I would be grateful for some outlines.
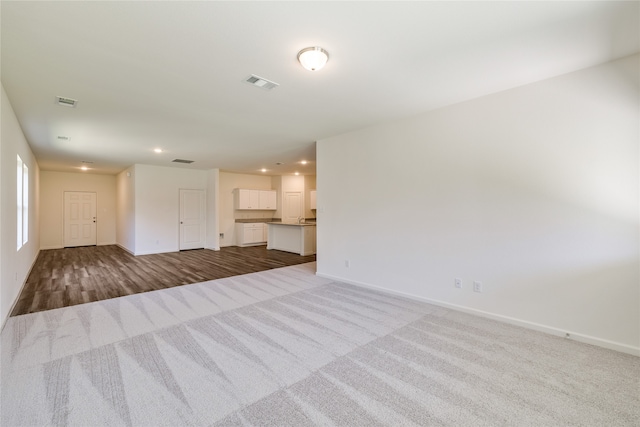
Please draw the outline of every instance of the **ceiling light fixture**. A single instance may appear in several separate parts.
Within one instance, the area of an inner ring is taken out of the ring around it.
[[[306,165],[308,162],[306,160],[302,160],[300,163],[303,165]]]
[[[156,153],[161,153],[164,151],[160,148],[155,148],[154,151]]]
[[[309,47],[304,49],[303,49],[298,53],[297,58],[301,65],[306,69],[312,71],[317,71],[323,68],[327,62],[329,58],[328,52],[320,47]]]
[[[299,176],[299,172],[295,172],[295,175],[298,176]]]
[[[87,171],[89,168],[85,166],[82,166],[80,169],[84,171]]]
[[[267,169],[266,168],[262,168],[261,171],[261,172],[265,173],[263,172],[267,172]]]

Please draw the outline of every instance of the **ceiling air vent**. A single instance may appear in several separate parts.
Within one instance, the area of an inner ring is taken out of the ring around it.
[[[65,106],[73,108],[76,106],[78,101],[74,99],[58,96],[56,96],[56,103],[59,105]]]
[[[175,159],[171,161],[177,163],[179,163],[190,164],[194,162],[193,160],[177,159]]]
[[[251,75],[242,81],[262,89],[269,90],[276,88],[279,84],[274,82],[255,75]]]

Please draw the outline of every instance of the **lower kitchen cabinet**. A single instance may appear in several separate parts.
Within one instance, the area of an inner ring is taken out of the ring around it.
[[[267,228],[265,223],[236,223],[236,242],[237,246],[245,246],[266,244],[267,240]]]

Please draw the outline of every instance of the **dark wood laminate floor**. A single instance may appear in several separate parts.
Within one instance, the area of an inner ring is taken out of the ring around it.
[[[41,251],[13,310],[11,316],[19,315],[166,288],[315,261],[317,256],[303,256],[275,250],[267,250],[265,246],[243,247],[224,247],[220,251],[204,250],[195,250],[149,255],[134,256],[115,245],[45,250]]]

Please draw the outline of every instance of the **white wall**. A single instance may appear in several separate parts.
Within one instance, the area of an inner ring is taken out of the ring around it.
[[[207,171],[136,164],[133,168],[135,191],[135,255],[179,251],[179,189],[194,189],[207,190]]]
[[[304,192],[304,176],[284,175],[282,178],[282,189],[283,193],[289,191],[297,191]]]
[[[317,145],[318,213],[318,274],[381,288],[499,318],[558,334],[571,333],[574,338],[640,355],[639,224],[639,55],[444,108],[415,117],[319,141]],[[483,281],[484,293],[473,293],[472,280]],[[463,289],[453,288],[455,277],[463,278]]]
[[[46,215],[41,215],[41,249],[63,248],[64,244],[63,240],[64,232],[64,191],[94,192],[97,194],[97,220],[96,235],[97,245],[108,245],[116,243],[116,177],[112,175],[107,175],[84,173],[72,173],[49,171],[42,171],[40,175],[40,199],[42,212],[46,212]]]
[[[220,181],[220,172],[218,168],[207,171],[207,244],[206,249],[220,250],[220,242],[219,235],[220,225],[219,212],[218,214],[220,203],[219,189]]]
[[[0,322],[5,323],[33,264],[39,252],[40,244],[39,211],[39,167],[22,131],[13,109],[3,87],[1,93],[0,118],[1,123],[0,142],[0,196],[1,204],[0,233],[2,237],[0,245]],[[29,236],[28,241],[21,249],[17,251],[17,175],[16,171],[17,155],[26,163],[29,169]]]
[[[131,253],[135,253],[135,180],[134,167],[132,166],[117,174],[116,179],[116,243],[123,248]]]
[[[219,228],[219,233],[224,233],[224,238],[221,238],[219,243],[221,247],[231,246],[236,245],[235,232],[235,219],[263,219],[268,222],[273,216],[275,211],[263,211],[259,210],[245,211],[235,211],[233,190],[237,188],[261,190],[268,190],[272,189],[270,176],[231,173],[227,172],[219,172]]]

